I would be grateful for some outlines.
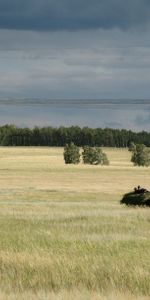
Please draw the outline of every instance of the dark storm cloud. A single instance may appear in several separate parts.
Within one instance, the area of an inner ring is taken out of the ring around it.
[[[84,0],[25,0],[0,0],[0,28],[23,30],[39,30],[44,31],[69,30],[92,29],[100,28],[105,29],[115,28],[126,29],[142,25],[142,26],[148,23],[150,19],[150,0]]]

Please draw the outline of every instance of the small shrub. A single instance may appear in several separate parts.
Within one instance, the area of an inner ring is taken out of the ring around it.
[[[75,145],[73,144],[75,143],[70,143],[72,144],[66,144],[66,145],[64,149],[64,159],[66,164],[78,164],[80,161],[80,157],[79,148]]]
[[[132,151],[132,155],[131,160],[134,164],[136,166],[149,166],[150,164],[150,150],[146,148],[146,146],[142,144],[136,144]]]
[[[109,163],[108,159],[106,154],[104,153],[103,152],[101,148],[95,147],[86,146],[84,147],[83,148],[82,156],[83,160],[83,163],[86,164],[97,165],[99,164],[104,165],[108,165]]]

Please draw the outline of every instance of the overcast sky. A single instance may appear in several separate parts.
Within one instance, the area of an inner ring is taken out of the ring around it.
[[[71,102],[69,107],[45,105],[36,105],[28,106],[14,103],[14,99],[34,98],[43,99],[95,99],[150,99],[150,0],[144,0],[25,0],[0,0],[0,120],[0,124],[13,123],[23,126],[46,125],[75,125],[98,127],[109,127],[130,128],[135,130],[150,129],[150,106],[134,106],[111,108],[89,108],[85,106],[81,108],[75,108]],[[12,99],[11,105],[5,105],[4,99]]]

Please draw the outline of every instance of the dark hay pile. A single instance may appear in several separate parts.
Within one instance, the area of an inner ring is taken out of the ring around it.
[[[128,193],[124,195],[120,202],[122,204],[124,204],[134,206],[149,206],[150,208],[150,192],[144,189],[135,189],[133,192]],[[143,192],[141,191],[143,190]]]

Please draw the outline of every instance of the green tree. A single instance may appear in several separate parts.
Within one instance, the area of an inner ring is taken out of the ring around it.
[[[102,152],[103,157],[102,158],[102,165],[109,165],[109,161],[107,156],[106,153]]]
[[[80,161],[80,157],[79,148],[75,145],[73,144],[75,143],[69,143],[71,144],[66,144],[64,148],[64,159],[66,164],[78,164]]]
[[[133,148],[131,160],[134,164],[136,166],[149,166],[150,164],[150,150],[146,148],[144,144],[136,144],[134,150]]]
[[[108,165],[109,163],[106,153],[103,153],[102,149],[98,147],[94,147],[87,146],[83,147],[82,157],[83,159],[83,163],[86,164],[97,165],[99,164],[104,165]]]
[[[136,146],[134,142],[130,142],[128,149],[130,152],[134,152],[136,150]]]

